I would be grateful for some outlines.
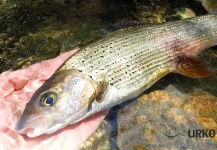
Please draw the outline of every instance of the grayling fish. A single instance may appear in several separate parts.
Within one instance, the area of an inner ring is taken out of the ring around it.
[[[194,78],[203,78],[210,77],[214,75],[203,62],[198,59],[197,55],[206,49],[217,44],[217,13],[214,12],[207,15],[179,21],[170,22],[163,24],[147,26],[141,25],[124,28],[109,34],[100,39],[96,42],[90,44],[83,48],[70,58],[56,71],[54,75],[43,84],[34,94],[31,99],[26,105],[26,107],[17,125],[16,130],[20,132],[29,130],[28,137],[34,137],[43,134],[50,134],[70,124],[72,124],[84,119],[91,115],[103,110],[108,109],[116,105],[131,99],[137,96],[151,86],[162,77],[171,72],[179,73]]]

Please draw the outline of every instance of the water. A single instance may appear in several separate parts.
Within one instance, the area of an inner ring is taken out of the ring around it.
[[[92,0],[76,1],[78,0],[36,1],[28,1],[22,2],[0,1],[1,10],[0,15],[0,73],[11,68],[16,69],[25,68],[36,62],[54,57],[65,51],[72,49],[77,46],[82,46],[102,36],[100,31],[113,23],[128,20],[140,20],[146,22],[155,22],[159,23],[181,19],[183,16],[202,15],[207,13],[204,6],[210,10],[212,6],[192,0],[179,1],[165,0],[166,1],[156,0],[130,0],[124,1]],[[202,149],[216,149],[217,145],[217,139],[202,133],[206,130],[208,133],[213,130],[217,133],[217,77],[206,79],[192,79],[175,74],[170,74],[159,81],[140,97],[123,104],[112,109],[98,130],[82,145],[81,149],[181,149],[196,149],[199,147]],[[217,74],[217,51],[215,47],[206,51],[199,57]],[[195,135],[189,136],[189,134],[197,131],[201,131],[199,138]],[[186,12],[186,8],[191,11]]]

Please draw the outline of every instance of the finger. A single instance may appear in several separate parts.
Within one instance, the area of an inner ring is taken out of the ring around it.
[[[58,68],[62,65],[64,61],[65,61],[71,56],[76,53],[79,49],[77,49],[64,53],[53,59],[42,61],[40,65],[41,65],[42,71],[42,73],[38,76],[41,80],[45,80],[49,78],[56,70]]]
[[[29,80],[38,79],[44,80],[48,79],[63,62],[76,52],[79,50],[77,49],[70,51],[63,54],[53,59],[42,61],[41,63],[37,63],[25,69],[23,69],[15,71],[7,71],[0,74],[0,94],[4,96],[2,97],[5,97],[9,95],[13,92],[21,89],[27,85]],[[37,89],[40,86],[36,86]],[[39,83],[40,85],[43,83]]]

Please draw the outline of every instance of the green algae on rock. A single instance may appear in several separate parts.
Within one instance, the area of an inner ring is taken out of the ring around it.
[[[18,1],[14,2],[10,1],[4,1],[0,2],[0,25],[1,23],[0,32],[1,30],[0,39],[0,72],[10,69],[17,69],[27,67],[32,64],[42,60],[52,58],[64,51],[69,50],[77,46],[83,46],[101,36],[100,30],[114,23],[129,20],[138,20],[148,22],[164,22],[170,20],[176,20],[180,18],[176,13],[176,9],[179,9],[183,7],[187,7],[187,3],[184,1],[180,1],[176,0],[172,2],[164,1],[155,1],[151,0],[141,1],[135,1],[131,0],[123,1],[91,0],[77,1],[71,0],[67,1],[61,0],[50,1],[40,0],[36,1],[30,0]],[[32,59],[26,60],[31,57]]]

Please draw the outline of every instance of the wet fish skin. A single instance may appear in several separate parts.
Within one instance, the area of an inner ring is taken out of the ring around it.
[[[16,128],[19,133],[29,129],[28,137],[34,137],[45,133],[49,134],[62,128],[69,124],[75,123],[93,114],[103,110],[108,109],[127,100],[134,98],[144,91],[165,75],[171,72],[179,73],[190,77],[199,78],[211,77],[214,74],[196,56],[206,49],[217,44],[217,14],[209,14],[204,16],[152,26],[139,26],[118,30],[83,48],[73,56],[68,59],[44,85],[37,90],[31,99],[27,104],[23,114],[20,119]],[[45,101],[51,98],[53,103],[47,105]]]

